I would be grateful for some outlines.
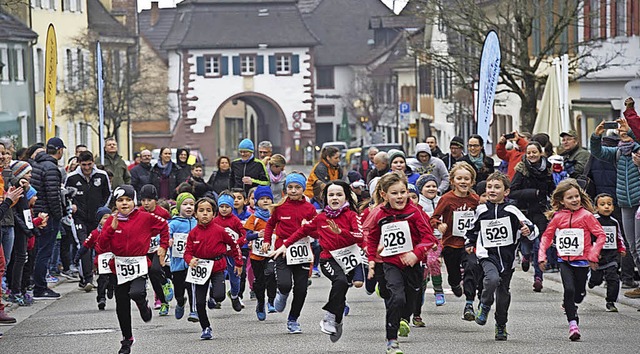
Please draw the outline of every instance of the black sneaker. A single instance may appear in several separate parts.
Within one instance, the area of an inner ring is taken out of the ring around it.
[[[530,268],[530,263],[528,258],[526,257],[522,257],[521,266],[523,272],[528,272],[528,271]]]
[[[146,300],[143,308],[139,308],[141,317],[144,322],[148,322],[151,321],[152,317],[152,310],[149,306],[147,301]]]
[[[508,336],[508,334],[506,330],[506,325],[500,325],[496,324],[495,329],[495,340],[498,341],[506,341]]]
[[[638,287],[638,282],[632,280],[630,281],[626,281],[622,282],[621,288],[624,289],[634,289]]]
[[[102,311],[104,311],[106,307],[106,300],[104,299],[100,299],[98,302],[98,309]]]
[[[606,311],[609,312],[618,312],[618,310],[614,303],[612,302],[607,302],[606,305]]]
[[[474,308],[472,303],[466,303],[463,313],[463,319],[467,321],[475,321],[475,315]]]
[[[227,294],[229,298],[230,298],[232,303],[232,309],[233,307],[234,311],[239,312],[242,310],[242,305],[239,297],[237,295],[234,299],[232,296],[230,291],[228,291]]]
[[[109,299],[113,299],[114,293],[114,286],[110,285],[108,285],[107,288],[107,298]]]
[[[41,292],[35,293],[34,291],[34,295],[33,298],[37,300],[45,300],[49,299],[50,300],[54,300],[59,299],[61,295],[58,293],[52,290],[47,288],[47,289]]]
[[[134,338],[132,337],[129,339],[125,339],[121,341],[121,347],[118,353],[119,354],[130,354],[131,352],[131,348],[134,342]]]
[[[461,297],[463,294],[463,290],[461,286],[459,285],[452,287],[452,291],[456,297]]]

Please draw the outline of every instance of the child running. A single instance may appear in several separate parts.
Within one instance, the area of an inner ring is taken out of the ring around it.
[[[578,325],[579,321],[576,304],[581,303],[587,293],[585,289],[590,266],[593,270],[597,269],[600,252],[606,242],[606,236],[601,225],[593,214],[594,210],[591,201],[575,179],[570,178],[560,182],[552,194],[551,209],[547,214],[550,218],[550,222],[542,236],[538,257],[540,270],[544,270],[547,262],[547,256],[546,251],[554,241],[556,245],[558,260],[564,291],[563,305],[569,325],[569,337],[571,341],[580,341],[581,335]],[[596,241],[592,244],[592,235],[596,236]]]
[[[131,185],[121,185],[114,190],[113,195],[116,204],[117,214],[109,217],[106,221],[98,240],[98,247],[106,252],[113,252],[115,259],[110,261],[110,266],[117,276],[117,285],[115,290],[116,304],[116,311],[123,337],[119,354],[129,354],[134,341],[131,320],[131,299],[135,302],[140,312],[143,322],[149,322],[152,317],[152,311],[146,298],[146,286],[148,270],[152,262],[146,257],[149,246],[149,240],[156,235],[160,235],[158,254],[165,255],[169,238],[167,221],[159,216],[140,211],[136,206],[136,191]]]
[[[188,235],[184,257],[184,261],[190,264],[186,280],[195,285],[195,292],[194,297],[200,323],[202,330],[201,339],[206,340],[213,339],[211,325],[206,312],[206,298],[210,283],[214,284],[211,289],[216,302],[222,302],[225,297],[224,271],[227,267],[226,261],[227,247],[230,247],[236,264],[241,264],[241,251],[233,237],[221,226],[212,221],[217,214],[217,205],[212,199],[205,197],[198,200],[195,205],[198,224]],[[236,275],[240,274],[242,267],[237,265],[234,269]]]
[[[359,247],[362,243],[362,228],[356,205],[351,193],[349,184],[343,181],[331,181],[324,187],[323,198],[325,207],[320,214],[284,241],[283,245],[274,252],[274,257],[285,255],[289,248],[308,235],[319,240],[322,251],[320,255],[320,267],[322,272],[332,283],[328,301],[323,308],[326,312],[324,318],[320,323],[321,332],[329,335],[332,342],[338,341],[342,334],[342,321],[345,308],[347,291],[357,272],[362,276],[363,272]]]
[[[176,319],[180,319],[184,316],[186,300],[185,295],[185,290],[192,306],[188,316],[188,321],[193,322],[198,322],[198,316],[197,311],[194,305],[192,287],[185,282],[188,266],[184,259],[184,254],[186,246],[188,234],[198,224],[194,217],[195,197],[190,193],[180,193],[176,199],[176,205],[179,215],[174,217],[169,221],[170,245],[170,264],[174,287],[174,294],[177,304],[174,314]]]
[[[274,257],[276,264],[277,293],[274,303],[275,309],[279,312],[283,312],[286,306],[287,299],[293,286],[293,298],[287,321],[287,328],[290,334],[303,333],[298,320],[307,294],[308,282],[308,277],[312,260],[312,253],[309,239],[305,239],[296,244],[285,257]],[[306,179],[301,173],[292,173],[286,176],[285,183],[286,197],[277,204],[271,208],[272,214],[265,228],[263,248],[263,252],[267,252],[270,248],[273,241],[275,250],[280,248],[286,239],[292,235],[303,225],[303,221],[310,222],[317,214],[315,208],[305,198],[303,193],[306,185]]]
[[[443,195],[431,219],[431,225],[437,228],[442,234],[442,252],[448,275],[448,282],[455,296],[460,298],[464,293],[466,301],[462,319],[469,321],[475,321],[475,315],[473,303],[476,295],[476,291],[481,271],[475,254],[467,254],[464,249],[465,238],[467,231],[473,227],[474,211],[478,204],[478,195],[473,192],[472,188],[475,183],[476,172],[472,166],[465,162],[459,162],[454,165],[450,172],[450,183],[452,190]],[[461,270],[461,266],[464,270],[464,279]],[[463,287],[459,284],[463,280]]]
[[[465,246],[467,253],[471,254],[475,252],[484,271],[483,287],[479,309],[474,320],[480,325],[486,324],[490,309],[495,299],[496,305],[495,324],[495,340],[502,341],[507,340],[506,322],[511,299],[509,288],[515,265],[515,256],[521,235],[534,240],[537,236],[537,228],[523,214],[516,206],[505,203],[505,198],[510,192],[510,183],[508,177],[500,172],[494,172],[486,178],[486,190],[488,201],[478,206],[473,228],[466,233],[467,239]]]
[[[424,258],[428,249],[436,246],[438,240],[434,237],[428,218],[413,203],[409,202],[407,189],[408,183],[406,177],[397,172],[391,172],[382,177],[378,183],[374,193],[385,202],[379,211],[377,225],[370,230],[367,241],[367,249],[369,265],[368,276],[371,280],[375,275],[376,257],[378,253],[382,256],[384,276],[390,294],[386,304],[386,325],[387,353],[402,353],[397,340],[398,336],[407,336],[410,331],[408,322],[416,304],[422,276],[418,261]]]
[[[607,238],[600,255],[597,269],[591,271],[588,286],[591,289],[601,284],[604,278],[606,282],[606,302],[605,307],[607,312],[619,312],[615,304],[619,295],[620,283],[620,278],[618,272],[620,256],[625,258],[626,254],[626,250],[622,236],[620,223],[611,215],[615,208],[613,196],[603,193],[595,197],[596,211],[595,217],[602,226]],[[592,241],[596,241],[592,236]]]

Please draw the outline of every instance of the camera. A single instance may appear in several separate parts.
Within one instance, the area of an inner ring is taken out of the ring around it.
[[[505,134],[504,137],[507,139],[511,139],[515,138],[515,133],[507,133],[509,134]]]
[[[604,129],[618,129],[619,126],[617,122],[615,121],[608,121],[604,123]]]

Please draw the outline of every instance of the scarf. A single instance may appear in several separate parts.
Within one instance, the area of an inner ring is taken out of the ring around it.
[[[618,147],[622,155],[626,156],[630,156],[633,150],[635,143],[632,139],[631,141],[621,141],[618,143]]]
[[[282,170],[279,175],[275,176],[272,172],[271,168],[269,168],[267,169],[271,182],[275,184],[280,183],[285,177],[285,175]]]
[[[541,157],[539,161],[533,164],[527,159],[523,157],[524,164],[531,175],[531,176],[535,178],[539,178],[543,177],[547,175],[547,161],[545,157]]]
[[[126,214],[126,215],[119,212],[118,212],[116,216],[118,221],[128,221],[129,219],[129,215],[139,208],[135,207],[129,214]]]
[[[268,221],[270,217],[270,211],[267,209],[263,209],[256,206],[254,216],[265,221]]]
[[[170,161],[165,165],[163,165],[161,160],[160,159],[157,163],[157,166],[162,169],[162,175],[163,177],[167,177],[170,175],[172,167],[172,161]]]
[[[469,154],[468,156],[470,160],[475,166],[477,170],[481,170],[484,166],[484,154],[482,153],[480,153],[478,157],[474,157]]]
[[[349,208],[349,203],[345,202],[339,209],[335,210],[333,209],[329,206],[328,205],[324,207],[324,212],[326,213],[327,217],[332,219],[337,217],[341,214],[348,208]]]
[[[246,160],[242,159],[241,158],[242,163],[246,163],[250,161],[254,158],[254,154],[250,154],[252,155],[247,159]]]

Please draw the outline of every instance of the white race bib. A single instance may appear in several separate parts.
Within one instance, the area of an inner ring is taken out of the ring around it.
[[[173,244],[172,249],[171,256],[175,258],[183,258],[186,247],[187,240],[188,234],[184,233],[174,233],[173,236]]]
[[[115,256],[115,262],[118,284],[119,285],[135,279],[141,276],[148,274],[147,256],[129,257],[121,257]]]
[[[364,264],[368,264],[368,257],[366,252],[364,248],[361,248],[360,251],[361,262]]]
[[[384,248],[380,255],[384,257],[396,255],[412,251],[413,247],[410,228],[407,220],[403,221],[394,222],[383,225],[381,229],[381,242]]]
[[[473,228],[473,221],[475,216],[475,212],[471,210],[465,211],[453,211],[453,222],[452,235],[459,237],[465,237],[467,231]]]
[[[287,265],[307,264],[313,262],[313,256],[311,248],[310,241],[309,237],[307,236],[293,244],[289,247],[287,249],[286,257],[287,261]]]
[[[189,267],[185,280],[186,282],[198,285],[204,285],[206,281],[210,278],[213,268],[214,264],[213,260],[199,259],[195,267]]]
[[[614,226],[603,226],[603,229],[606,236],[606,240],[603,249],[610,250],[616,250],[617,248],[617,228]]]
[[[560,229],[556,230],[555,236],[556,236],[555,242],[557,250],[559,256],[579,256],[583,255],[584,249],[584,230],[576,228],[570,228],[568,229]]]
[[[272,243],[270,244],[270,248],[267,252],[263,252],[262,247],[262,246],[264,242],[264,238],[258,238],[252,241],[252,248],[251,250],[254,255],[262,257],[269,257],[269,256],[274,250],[274,244]]]
[[[25,209],[27,210],[23,210],[24,220],[26,225],[29,229],[33,229],[34,227],[34,223],[33,225],[31,210],[29,209]]]
[[[342,268],[345,273],[348,273],[355,268],[361,263],[361,257],[360,253],[361,249],[355,243],[353,245],[343,248],[331,251],[330,252],[331,255]]]
[[[158,235],[153,237],[150,240],[150,244],[147,254],[148,252],[148,254],[157,252],[160,246],[160,236]]]
[[[502,218],[491,220],[481,220],[480,224],[481,226],[481,239],[482,245],[486,248],[490,248],[506,246],[513,244],[513,236],[509,217],[502,217]]]
[[[111,274],[112,272],[109,266],[109,261],[115,257],[113,253],[111,252],[107,252],[98,255],[98,274]]]

